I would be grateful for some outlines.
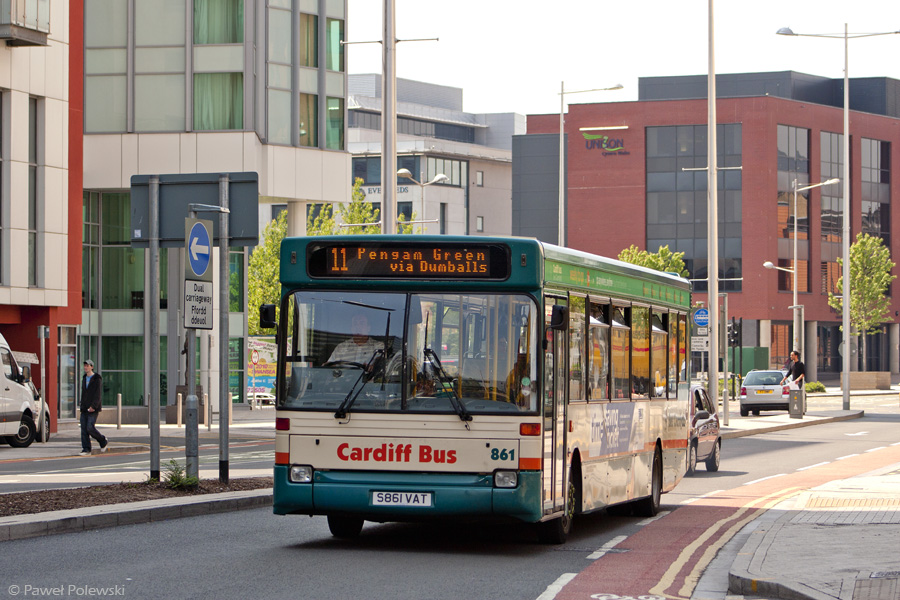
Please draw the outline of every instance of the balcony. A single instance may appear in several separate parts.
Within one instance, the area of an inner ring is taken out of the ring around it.
[[[0,0],[0,39],[5,40],[8,46],[46,46],[49,32],[50,14],[50,0]]]

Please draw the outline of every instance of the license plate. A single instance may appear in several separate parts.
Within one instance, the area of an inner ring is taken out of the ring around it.
[[[771,390],[757,390],[757,394],[771,394],[774,392]]]
[[[373,492],[372,503],[375,506],[399,506],[422,507],[432,507],[432,493],[410,492],[395,492],[377,491]]]

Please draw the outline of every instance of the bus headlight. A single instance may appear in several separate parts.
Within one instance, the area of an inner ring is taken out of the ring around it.
[[[513,488],[517,487],[518,473],[514,471],[499,470],[494,472],[494,487],[499,488]]]
[[[289,473],[289,480],[294,483],[311,483],[313,470],[311,466],[305,465],[291,465]]]

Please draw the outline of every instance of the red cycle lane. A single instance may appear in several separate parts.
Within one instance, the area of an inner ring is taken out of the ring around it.
[[[698,499],[689,505],[679,506],[669,514],[649,524],[584,569],[556,595],[556,600],[663,598],[677,600],[686,600],[690,598],[704,570],[723,546],[746,525],[766,510],[800,493],[835,480],[845,479],[900,462],[900,446],[892,446],[806,470],[774,477]]]

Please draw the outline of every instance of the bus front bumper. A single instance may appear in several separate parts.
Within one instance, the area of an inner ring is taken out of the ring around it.
[[[353,515],[374,521],[428,520],[449,517],[496,519],[510,518],[526,522],[538,522],[541,517],[541,479],[539,471],[519,471],[517,488],[494,488],[491,474],[414,473],[353,471],[313,471],[313,483],[293,483],[288,480],[289,465],[274,465],[274,497],[273,512],[280,515],[295,514],[322,515],[332,514]],[[430,494],[430,506],[382,506],[374,504],[376,492],[389,492]]]

